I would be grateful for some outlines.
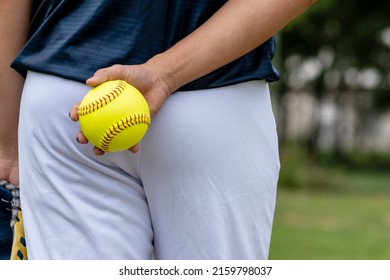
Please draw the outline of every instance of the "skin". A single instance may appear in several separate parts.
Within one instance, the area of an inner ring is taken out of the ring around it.
[[[10,1],[4,0],[0,0],[0,52],[1,56],[0,63],[0,178],[4,179],[15,185],[19,185],[18,170],[18,159],[17,132],[18,124],[20,99],[23,86],[24,80],[16,71],[12,70],[9,66],[14,58],[22,47],[27,39],[30,16],[30,1],[22,0],[16,0]],[[7,40],[2,39],[7,37]]]
[[[142,65],[116,65],[96,71],[93,76],[85,82],[90,86],[96,86],[108,80],[122,79],[133,85],[141,91],[148,103],[153,118],[168,97],[180,87],[242,56],[264,42],[311,6],[316,0],[244,0],[230,0],[203,25],[188,36],[166,51],[153,57]],[[23,81],[17,73],[9,68],[9,64],[21,48],[27,37],[30,1],[22,0],[0,0],[0,38],[10,38],[0,42],[1,63],[0,98],[0,120],[8,120],[0,122],[0,177],[17,183],[17,125],[19,104]],[[78,122],[77,108],[80,104],[75,104],[70,110],[69,115],[71,120]],[[76,137],[80,143],[85,144],[89,142],[80,130]],[[105,153],[94,146],[95,155],[101,155]],[[130,147],[130,152],[138,152],[139,146]]]
[[[96,86],[108,80],[123,79],[138,88],[144,95],[149,105],[152,117],[156,114],[170,94],[182,86],[242,56],[267,40],[292,20],[303,12],[316,1],[310,0],[246,0],[244,6],[242,0],[230,0],[212,17],[203,25],[191,34],[166,51],[152,58],[144,64],[138,65],[118,65],[98,70],[86,83],[91,86]],[[78,104],[75,104],[70,112],[70,116],[73,121],[78,121],[77,110]],[[88,141],[80,131],[77,136],[79,143],[88,143]],[[95,147],[94,153],[101,156],[104,152]],[[139,149],[137,144],[129,150],[136,153]]]

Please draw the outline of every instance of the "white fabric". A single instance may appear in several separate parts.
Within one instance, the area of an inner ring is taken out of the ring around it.
[[[29,259],[266,259],[268,255],[276,195],[276,188],[279,171],[278,144],[268,85],[261,81],[253,81],[221,88],[176,93],[169,98],[153,120],[137,154],[126,151],[106,154],[100,157],[94,155],[90,144],[84,145],[77,143],[75,137],[80,125],[71,121],[68,116],[69,109],[81,99],[90,88],[84,84],[34,72],[28,72],[22,99],[19,132],[21,195]]]

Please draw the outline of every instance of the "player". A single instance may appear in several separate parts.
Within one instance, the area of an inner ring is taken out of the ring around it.
[[[279,79],[279,74],[272,64],[275,48],[274,34],[309,7],[315,0],[204,0],[200,1],[106,0],[89,1],[51,0],[15,1],[1,1],[1,38],[1,55],[3,59],[1,84],[1,128],[0,157],[2,178],[19,172],[21,195],[29,259],[262,259],[268,258],[279,170],[278,143],[268,84]],[[148,132],[139,144],[131,148],[131,152],[105,153],[97,148],[93,149],[79,129],[77,107],[88,90],[106,80],[124,79],[142,92],[151,110],[152,120]],[[12,61],[12,66],[23,76],[17,76],[7,66]],[[19,169],[15,166],[19,150]],[[16,132],[19,109],[19,133]],[[22,101],[18,105],[23,86]]]

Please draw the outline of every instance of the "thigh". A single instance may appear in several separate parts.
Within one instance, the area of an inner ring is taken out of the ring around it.
[[[151,127],[143,142],[141,172],[145,190],[149,204],[155,236],[155,252],[157,259],[267,259],[269,246],[275,202],[277,180],[279,171],[278,147],[276,131],[267,84],[257,81],[217,89],[174,93],[154,119]]]
[[[149,259],[152,251],[152,232],[148,208],[143,188],[138,176],[138,167],[139,157],[128,152],[109,154],[97,158],[92,152],[92,145],[80,145],[74,140],[80,125],[71,121],[68,116],[69,109],[76,103],[80,101],[89,88],[83,84],[47,75],[29,72],[26,81],[22,99],[19,130],[20,178],[21,196],[29,259]]]

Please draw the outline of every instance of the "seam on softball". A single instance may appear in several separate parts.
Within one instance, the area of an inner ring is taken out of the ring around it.
[[[109,146],[112,140],[120,133],[126,129],[139,124],[145,124],[149,127],[151,120],[149,115],[142,113],[138,113],[140,114],[134,114],[126,117],[118,121],[114,124],[108,129],[106,131],[103,135],[100,141],[100,148],[104,151],[108,151]]]
[[[93,112],[103,107],[114,100],[121,94],[123,93],[126,87],[126,83],[122,81],[118,81],[118,83],[115,88],[110,91],[106,94],[98,99],[79,107],[78,110],[78,115],[80,116],[84,116]]]

